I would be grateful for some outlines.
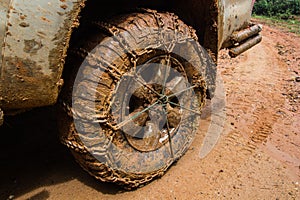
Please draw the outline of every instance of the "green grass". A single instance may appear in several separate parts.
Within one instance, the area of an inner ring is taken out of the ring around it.
[[[270,25],[279,27],[284,29],[288,31],[296,34],[300,36],[300,16],[294,16],[289,19],[285,20],[276,18],[256,15],[253,15],[253,18],[258,20],[261,21],[265,22],[265,23]]]

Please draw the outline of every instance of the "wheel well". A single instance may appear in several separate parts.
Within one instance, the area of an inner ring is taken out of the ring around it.
[[[127,14],[136,11],[140,8],[147,8],[156,10],[162,12],[172,12],[178,16],[184,23],[194,28],[198,37],[198,41],[210,56],[215,64],[217,63],[218,47],[218,33],[216,24],[218,15],[217,8],[215,4],[212,0],[208,1],[204,0],[167,0],[163,1],[159,0],[146,1],[134,0],[128,1],[120,0],[110,1],[106,0],[102,1],[97,1],[87,0],[85,6],[82,10],[79,17],[80,26],[73,31],[70,41],[70,48],[73,44],[77,44],[78,41],[82,36],[80,27],[85,25],[92,21],[105,21],[116,15]],[[62,76],[66,83],[71,79],[70,75],[73,69],[65,67]],[[213,68],[209,71],[214,74],[216,69]],[[213,97],[213,91],[212,94],[208,94],[208,98]],[[209,84],[213,85],[215,84],[211,83]],[[212,77],[213,81],[214,77]]]
[[[215,62],[216,62],[218,47],[217,28],[218,8],[215,0],[167,0],[163,1],[159,0],[146,1],[134,0],[126,1],[122,0],[118,0],[110,1],[112,0],[97,1],[87,0],[85,8],[81,11],[80,22],[85,24],[85,21],[98,20],[104,20],[118,14],[128,13],[133,11],[139,8],[147,8],[154,9],[160,11],[166,11],[175,13],[183,21],[188,25],[192,26],[196,31],[198,38],[199,43],[207,50],[212,57]]]

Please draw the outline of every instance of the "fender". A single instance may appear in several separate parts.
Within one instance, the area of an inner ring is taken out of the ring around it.
[[[55,103],[61,87],[63,83],[61,77],[62,72],[71,33],[74,27],[79,25],[77,17],[80,11],[84,7],[85,0],[58,0],[54,1],[42,0],[32,0],[28,1],[18,0],[2,0],[0,4],[0,56],[0,106],[3,110],[20,109],[25,109],[34,107],[50,105]]]

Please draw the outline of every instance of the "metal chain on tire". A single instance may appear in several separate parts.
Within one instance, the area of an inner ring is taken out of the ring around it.
[[[155,171],[148,174],[138,175],[131,174],[127,177],[126,173],[119,170],[115,170],[111,168],[105,164],[101,163],[94,157],[90,154],[85,146],[74,136],[71,138],[67,138],[65,137],[61,139],[62,143],[67,146],[76,153],[85,154],[85,157],[89,159],[89,162],[93,163],[97,163],[97,167],[102,168],[102,172],[97,171],[96,170],[97,174],[96,178],[105,181],[115,182],[120,185],[129,190],[138,187],[142,186],[147,183],[151,180],[164,174],[168,167],[173,161],[169,160],[165,166],[168,166]],[[123,38],[118,34],[121,30],[117,27],[111,24],[100,22],[94,23],[103,30],[112,34],[130,55],[131,57],[131,63],[135,66],[138,60],[138,56],[135,51],[130,51],[129,46],[124,38]],[[68,116],[72,119],[75,117],[72,107],[62,100],[60,100],[60,103],[63,108]],[[163,20],[161,15],[155,11],[149,10],[147,9],[146,11],[154,16],[157,21],[159,27],[163,29],[163,24],[160,24]],[[116,129],[116,127],[109,123],[108,116],[103,115],[102,123],[108,126],[112,129]],[[84,49],[76,49],[75,52],[79,54],[84,58],[88,55],[92,55]],[[122,72],[120,73],[112,67],[109,75],[120,78],[115,74],[122,75]],[[171,20],[175,22],[174,24],[175,32],[179,26],[179,25],[177,20]],[[194,37],[197,37],[190,27],[190,29],[192,38],[189,39],[194,39]],[[87,169],[86,166],[82,166],[86,171],[94,176],[96,176],[89,171],[92,169]],[[177,152],[181,155],[187,149],[183,148]],[[114,95],[112,91],[110,98]],[[106,114],[108,115],[109,110],[108,109]],[[118,79],[115,80],[118,81]]]

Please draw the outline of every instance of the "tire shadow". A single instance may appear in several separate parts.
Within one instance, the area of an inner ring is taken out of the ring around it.
[[[4,124],[0,129],[0,167],[0,199],[11,199],[16,198],[36,189],[58,184],[70,181],[76,179],[88,186],[104,194],[113,194],[125,192],[120,187],[113,184],[100,182],[92,177],[83,170],[76,162],[69,150],[59,142],[58,135],[58,128],[56,122],[56,113],[55,106],[47,107],[34,109],[14,116],[5,116],[5,120]],[[29,199],[47,199],[50,194],[45,188],[42,192]]]

